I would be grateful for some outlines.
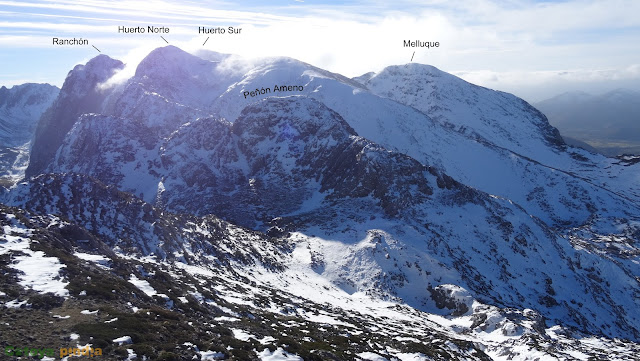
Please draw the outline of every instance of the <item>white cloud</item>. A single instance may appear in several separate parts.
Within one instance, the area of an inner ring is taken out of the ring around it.
[[[98,88],[103,89],[108,89],[118,85],[122,84],[135,75],[135,72],[139,64],[151,51],[157,47],[153,45],[146,45],[148,46],[134,48],[122,56],[116,58],[124,63],[124,68],[118,71],[106,81],[98,85]]]

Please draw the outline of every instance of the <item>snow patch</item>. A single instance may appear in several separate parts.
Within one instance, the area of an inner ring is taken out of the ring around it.
[[[104,256],[78,252],[75,252],[74,255],[75,256],[81,259],[95,263],[98,267],[105,269],[110,269],[109,264],[111,260],[108,258]]]
[[[235,338],[240,340],[243,341],[247,341],[252,338],[254,338],[255,340],[256,337],[250,334],[243,330],[239,329],[231,329],[233,333]]]
[[[371,361],[389,361],[388,359],[377,354],[372,352],[363,352],[356,355],[362,360]]]
[[[56,257],[47,257],[43,251],[34,251],[30,249],[31,240],[21,236],[10,235],[13,234],[23,234],[30,233],[19,227],[4,226],[4,234],[0,236],[0,240],[4,240],[4,242],[0,242],[0,255],[9,253],[10,252],[20,254],[14,257],[14,263],[9,266],[23,273],[19,275],[19,284],[25,287],[30,288],[40,293],[52,293],[58,296],[64,297],[69,295],[67,288],[68,282],[64,282],[60,274],[60,270],[65,267]]]
[[[283,350],[282,348],[278,347],[275,351],[271,352],[267,347],[257,355],[263,361],[303,361],[303,359],[297,355],[291,354]]]
[[[212,351],[200,351],[201,359],[202,360],[218,360],[223,359],[225,358],[225,354],[220,352]]]
[[[113,343],[117,343],[119,345],[127,344],[131,344],[133,343],[131,337],[129,336],[123,336],[119,338],[117,338],[112,340]]]
[[[26,300],[22,301],[18,301],[17,299],[5,303],[4,306],[8,308],[19,308],[23,306],[24,304],[25,306],[27,305],[27,301]]]
[[[150,285],[148,281],[139,279],[133,274],[131,274],[131,277],[129,281],[131,283],[146,294],[151,297],[158,294],[156,290]]]

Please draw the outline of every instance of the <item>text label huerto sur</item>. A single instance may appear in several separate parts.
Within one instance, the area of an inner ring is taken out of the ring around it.
[[[225,29],[224,27],[212,27],[208,28],[202,26],[198,28],[198,32],[201,34],[227,34],[231,35],[236,34],[240,34],[242,29],[243,28],[235,28],[231,26]]]

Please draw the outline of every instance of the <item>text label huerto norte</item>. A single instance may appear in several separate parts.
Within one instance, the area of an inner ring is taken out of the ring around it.
[[[137,34],[151,33],[152,34],[160,34],[158,33],[166,34],[170,32],[169,27],[162,26],[162,27],[151,26],[143,27],[142,26],[132,27],[118,26],[118,33]]]
[[[201,34],[225,34],[225,33],[230,35],[235,34],[240,34],[242,29],[243,28],[235,28],[231,26],[225,29],[224,27],[215,27],[211,28],[203,27],[202,26],[198,28],[198,32]]]
[[[64,39],[56,37],[52,38],[53,45],[88,45],[89,43],[87,39],[79,38]]]
[[[440,43],[438,42],[421,41],[419,40],[414,41],[408,40],[404,40],[403,45],[404,43],[404,47],[424,47],[428,48],[435,47],[439,47]]]

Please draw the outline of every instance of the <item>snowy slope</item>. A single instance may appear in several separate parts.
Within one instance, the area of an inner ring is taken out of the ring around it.
[[[557,325],[545,328],[543,319],[533,311],[503,310],[476,302],[472,305],[477,315],[450,318],[427,314],[395,303],[371,300],[366,297],[351,296],[316,276],[313,288],[300,282],[300,268],[294,270],[268,269],[258,263],[245,267],[238,255],[243,249],[234,234],[216,233],[215,240],[228,246],[225,251],[234,267],[223,267],[217,262],[195,265],[189,259],[170,260],[152,256],[133,257],[121,251],[96,254],[96,249],[104,250],[110,238],[87,230],[79,224],[50,215],[39,215],[31,211],[1,206],[0,223],[8,233],[0,235],[0,239],[14,239],[18,233],[24,237],[23,243],[54,259],[66,268],[74,271],[64,273],[63,297],[38,293],[10,278],[1,286],[0,303],[7,315],[20,316],[3,318],[2,330],[17,327],[49,342],[54,342],[61,334],[74,340],[108,348],[108,354],[160,357],[168,351],[184,359],[310,359],[315,358],[373,360],[398,358],[415,360],[444,359],[483,360],[505,357],[525,360],[552,356],[594,357],[619,360],[628,359],[638,348],[631,343],[595,337],[583,338]],[[187,223],[182,234],[187,242],[202,236],[200,226],[208,221],[195,219],[195,224]],[[2,332],[0,339],[10,344],[21,341],[20,332]],[[32,320],[52,319],[45,331],[28,326]],[[0,265],[9,275],[20,274],[13,264],[0,261]],[[85,181],[68,179],[61,182],[73,188]],[[21,252],[13,247],[2,256],[16,256]],[[109,203],[109,196],[101,192],[96,198]],[[181,222],[177,222],[174,231],[180,233]],[[69,216],[88,219],[72,212]],[[294,260],[286,256],[282,261]],[[261,252],[271,253],[262,247]]]
[[[65,287],[69,284],[60,276],[60,270],[64,267],[56,257],[48,257],[41,251],[35,251],[30,248],[31,238],[31,230],[25,227],[16,218],[14,214],[5,214],[4,221],[8,223],[3,225],[2,242],[0,245],[0,256],[17,254],[11,267],[20,273],[19,279],[18,283],[27,288],[32,289],[40,293],[50,293],[60,296],[68,296],[68,291]]]

